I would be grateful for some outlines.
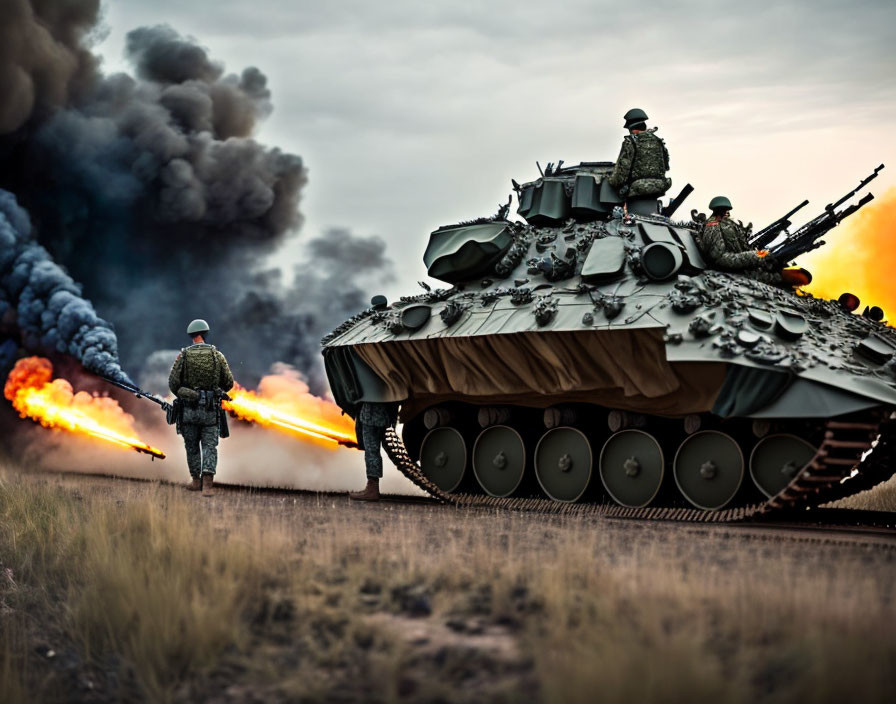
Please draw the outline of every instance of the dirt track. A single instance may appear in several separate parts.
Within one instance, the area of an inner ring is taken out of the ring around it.
[[[374,521],[378,528],[387,529],[392,521],[408,521],[420,526],[430,526],[441,518],[465,516],[472,521],[486,521],[492,526],[507,529],[518,523],[549,526],[557,531],[592,529],[606,535],[609,541],[616,535],[625,542],[634,537],[646,541],[653,539],[695,541],[696,543],[733,540],[745,546],[758,542],[863,546],[871,550],[896,550],[896,514],[840,509],[822,509],[802,520],[779,519],[739,524],[696,524],[672,521],[635,520],[592,516],[547,516],[534,513],[479,509],[460,509],[441,505],[426,498],[386,494],[379,503],[359,503],[350,501],[344,493],[267,489],[218,484],[216,496],[210,500],[185,492],[218,521],[225,516],[238,520],[251,516],[280,523],[298,530],[311,523],[320,526],[322,521],[345,520]],[[176,493],[182,490],[180,485],[93,475],[43,473],[34,477],[76,489],[117,495],[120,500],[144,498],[159,489]],[[869,517],[879,525],[864,527],[859,524]],[[545,546],[532,545],[538,551]]]

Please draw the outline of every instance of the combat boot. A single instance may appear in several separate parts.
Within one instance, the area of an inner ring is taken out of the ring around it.
[[[364,501],[378,501],[380,498],[378,479],[372,479],[368,478],[366,487],[363,491],[349,493],[349,498],[353,500]]]
[[[214,475],[210,474],[202,474],[202,496],[214,496]]]
[[[199,491],[202,489],[202,485],[200,477],[192,477],[191,482],[187,486],[188,491]]]

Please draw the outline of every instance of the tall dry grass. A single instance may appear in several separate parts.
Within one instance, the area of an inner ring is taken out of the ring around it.
[[[321,701],[692,702],[890,701],[896,661],[892,624],[896,622],[896,561],[887,547],[803,541],[746,530],[587,520],[399,505],[357,506],[340,499],[222,492],[210,502],[176,488],[108,481],[33,479],[9,471],[0,482],[0,558],[14,579],[0,582],[4,630],[0,643],[0,700],[72,700],[70,681],[32,652],[36,638],[78,652],[84,671],[106,674],[105,689],[110,699],[161,701]],[[490,650],[477,635],[439,642],[446,623],[484,624],[513,645],[512,652]],[[407,624],[431,624],[427,637],[410,636]]]
[[[86,498],[78,493],[4,477],[0,482],[0,554],[17,587],[2,594],[8,607],[34,615],[51,634],[58,630],[76,647],[86,662],[112,660],[121,663],[125,680],[130,680],[136,691],[155,701],[164,701],[184,678],[214,665],[228,648],[239,648],[247,642],[247,629],[241,617],[267,581],[275,582],[282,571],[282,549],[274,535],[263,538],[257,521],[244,521],[237,532],[222,534],[196,518],[179,494],[150,492],[143,501],[123,502],[112,496]],[[16,642],[7,638],[1,663],[15,662]]]

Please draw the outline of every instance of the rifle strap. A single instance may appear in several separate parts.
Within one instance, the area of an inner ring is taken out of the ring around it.
[[[635,135],[627,135],[624,139],[630,140],[633,148],[633,154],[631,159],[629,172],[626,181],[625,185],[630,188],[633,171],[634,164],[637,158],[637,141]]]
[[[220,378],[220,374],[219,361],[218,357],[217,350],[214,346],[211,346],[212,353],[213,357],[214,371],[214,384],[216,388],[218,387]]]

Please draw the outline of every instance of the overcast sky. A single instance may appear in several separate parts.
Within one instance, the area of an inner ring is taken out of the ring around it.
[[[743,2],[684,0],[634,3],[557,0],[530,5],[517,1],[309,0],[116,0],[105,8],[108,34],[99,47],[109,70],[121,69],[124,34],[138,25],[166,23],[196,38],[233,72],[253,64],[269,76],[275,110],[260,129],[259,139],[302,156],[310,172],[302,208],[306,224],[289,251],[297,255],[302,239],[335,225],[385,238],[400,279],[387,293],[412,292],[424,272],[421,258],[429,232],[440,225],[493,213],[510,192],[510,178],[523,181],[538,177],[534,162],[613,160],[618,152],[624,111],[635,106],[645,109],[670,149],[674,193],[688,181],[697,188],[683,210],[704,206],[717,193],[731,197],[735,216],[763,225],[807,196],[817,209],[847,190],[878,163],[889,162],[873,190],[878,193],[896,184],[896,1]]]

